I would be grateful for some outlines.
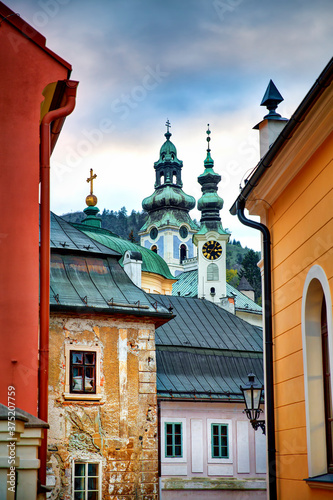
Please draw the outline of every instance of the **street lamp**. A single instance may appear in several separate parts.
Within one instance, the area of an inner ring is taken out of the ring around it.
[[[252,373],[248,374],[249,383],[244,387],[240,386],[241,391],[242,391],[246,407],[244,411],[251,423],[252,427],[256,430],[260,427],[262,430],[263,434],[265,434],[265,420],[259,420],[260,415],[263,411],[260,407],[261,398],[264,387],[261,385],[255,383],[255,375]]]

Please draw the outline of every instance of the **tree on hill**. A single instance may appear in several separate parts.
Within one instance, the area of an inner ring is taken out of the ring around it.
[[[242,268],[240,272],[240,279],[244,275],[247,280],[253,288],[255,292],[255,298],[256,302],[261,301],[261,293],[262,295],[261,286],[261,276],[260,271],[257,265],[260,259],[260,253],[253,250],[249,249],[244,257],[242,261]]]
[[[226,279],[227,283],[228,283],[234,287],[237,288],[239,283],[240,277],[239,279],[238,273],[236,269],[227,269],[226,272]]]

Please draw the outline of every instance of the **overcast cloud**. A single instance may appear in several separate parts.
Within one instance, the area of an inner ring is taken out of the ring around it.
[[[140,211],[142,199],[153,192],[154,178],[153,164],[158,158],[159,149],[164,140],[166,118],[171,121],[172,139],[184,164],[183,173],[184,191],[199,199],[201,193],[196,177],[202,173],[206,147],[205,130],[210,122],[212,156],[215,161],[215,168],[222,176],[219,193],[225,201],[221,215],[224,226],[230,228],[233,237],[254,248],[259,248],[259,237],[255,231],[244,228],[228,212],[239,191],[239,184],[259,160],[257,131],[251,129],[266,113],[259,105],[271,77],[286,101],[279,106],[279,112],[288,119],[332,56],[333,28],[333,5],[331,0],[201,0],[37,0],[7,0],[6,4],[47,37],[47,46],[73,65],[72,79],[80,80],[76,109],[68,118],[52,158],[52,210],[59,214],[83,209],[85,197],[88,193],[87,179],[90,167],[98,174],[93,188],[98,198],[98,208],[118,210],[123,206]],[[193,217],[199,218],[200,214],[194,210]]]

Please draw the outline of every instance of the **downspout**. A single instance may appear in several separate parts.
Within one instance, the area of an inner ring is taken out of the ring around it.
[[[51,122],[69,115],[75,107],[76,91],[78,84],[76,81],[66,80],[65,96],[66,98],[65,105],[58,109],[50,111],[43,117],[40,127],[40,213],[40,287],[40,328],[39,351],[39,383],[38,406],[38,417],[47,423],[48,420],[48,376],[49,354],[49,307],[50,273],[50,166],[51,144]],[[47,438],[47,432],[45,428],[39,456],[40,460],[39,477],[40,485],[46,485]]]
[[[162,498],[162,488],[161,467],[161,416],[161,404],[159,399],[157,399],[157,433],[158,455],[158,484],[159,494],[158,498],[161,500]]]
[[[270,500],[277,500],[276,462],[275,431],[274,398],[273,373],[273,350],[272,327],[271,279],[271,260],[270,245],[271,245],[269,229],[263,224],[246,218],[244,214],[245,203],[245,199],[237,200],[236,207],[236,213],[240,222],[246,226],[259,230],[263,236],[263,250],[264,272],[264,303],[265,347],[265,395],[267,422],[266,421],[267,435],[268,467],[268,488]]]

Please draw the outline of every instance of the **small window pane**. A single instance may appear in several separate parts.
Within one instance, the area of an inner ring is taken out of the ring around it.
[[[96,477],[89,477],[88,480],[88,490],[97,490],[98,488],[98,478]]]
[[[75,477],[74,482],[74,488],[75,490],[84,491],[85,487],[85,481],[84,477]]]
[[[74,500],[85,500],[85,495],[84,491],[82,492],[75,492],[74,495]]]
[[[72,352],[72,363],[77,364],[83,364],[83,353],[79,352]]]
[[[175,435],[175,444],[177,445],[181,444],[181,436],[179,435]]]
[[[86,366],[88,364],[95,364],[95,353],[85,353],[85,362]]]
[[[98,500],[98,492],[94,492],[90,491],[92,492],[88,492],[88,500]]]
[[[181,457],[181,446],[175,446],[175,456],[179,457],[180,455]]]
[[[84,476],[85,474],[85,464],[82,464],[78,463],[80,464],[75,464],[75,476]]]
[[[98,464],[88,464],[88,476],[98,476]]]

